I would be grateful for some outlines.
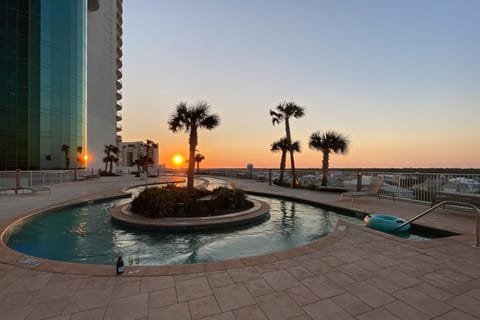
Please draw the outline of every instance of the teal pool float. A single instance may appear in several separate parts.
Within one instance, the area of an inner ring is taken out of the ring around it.
[[[399,226],[407,221],[402,218],[390,215],[380,214],[365,215],[364,221],[367,227],[381,231],[390,233],[395,232],[407,232],[411,228],[410,224],[405,224],[402,228],[398,229]]]

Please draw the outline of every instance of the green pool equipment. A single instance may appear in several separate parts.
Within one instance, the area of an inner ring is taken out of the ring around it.
[[[396,233],[407,232],[411,228],[410,224],[406,224],[399,229],[402,224],[407,221],[402,218],[390,215],[380,214],[365,215],[364,221],[367,227],[381,231],[391,233],[395,232]]]

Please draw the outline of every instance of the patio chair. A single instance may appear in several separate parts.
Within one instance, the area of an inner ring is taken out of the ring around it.
[[[356,197],[367,196],[377,196],[379,200],[380,198],[379,192],[384,180],[381,178],[377,178],[373,177],[369,185],[367,187],[366,191],[359,191],[345,192],[340,195],[340,200],[343,200],[344,196],[348,196],[351,197],[351,202],[353,203]]]

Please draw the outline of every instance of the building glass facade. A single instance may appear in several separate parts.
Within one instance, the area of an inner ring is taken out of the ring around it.
[[[59,169],[83,167],[83,156],[86,152],[86,24],[87,0],[68,1],[60,0],[0,0],[0,170],[12,170]]]

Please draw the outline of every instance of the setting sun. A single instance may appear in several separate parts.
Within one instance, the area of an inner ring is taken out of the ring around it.
[[[177,154],[173,156],[172,161],[176,166],[180,166],[184,161],[184,159],[182,155],[178,154]]]

